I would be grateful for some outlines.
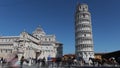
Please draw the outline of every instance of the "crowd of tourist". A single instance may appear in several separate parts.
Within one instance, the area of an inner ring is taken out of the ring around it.
[[[109,60],[104,59],[100,60],[98,59],[90,58],[89,61],[93,61],[89,63],[85,63],[85,62],[82,58],[80,59],[79,60],[74,57],[70,57],[64,58],[66,57],[61,57],[53,58],[49,57],[46,59],[45,57],[41,58],[33,58],[25,59],[23,55],[19,61],[18,59],[18,55],[16,54],[13,55],[9,56],[9,58],[5,59],[2,57],[0,58],[0,62],[3,66],[5,63],[8,67],[9,68],[23,68],[23,64],[24,66],[25,64],[29,66],[33,65],[37,65],[41,67],[52,66],[58,66],[56,67],[61,66],[78,66],[91,65],[95,66],[96,65],[101,66],[105,64],[110,64],[111,66],[111,64],[115,65],[119,65],[120,63],[120,59],[119,57],[116,61],[115,58],[112,58],[114,57],[107,59]]]

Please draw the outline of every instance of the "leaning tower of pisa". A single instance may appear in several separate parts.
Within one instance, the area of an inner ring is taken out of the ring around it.
[[[76,49],[76,54],[77,58],[82,58],[85,60],[86,64],[91,56],[92,59],[94,56],[93,42],[92,31],[91,19],[91,15],[88,9],[88,5],[86,4],[78,4],[76,9],[75,16],[75,49],[76,47],[75,51]]]

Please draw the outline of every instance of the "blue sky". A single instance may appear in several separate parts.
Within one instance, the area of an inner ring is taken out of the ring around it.
[[[0,0],[0,35],[5,36],[19,35],[24,29],[28,32],[31,33],[35,30],[38,25],[42,25],[41,26],[47,34],[54,34],[56,35],[56,39],[64,44],[64,49],[63,47],[64,54],[73,53],[74,53],[75,49],[74,28],[74,18],[76,6],[78,2],[83,3],[87,3],[89,6],[89,11],[91,12],[92,18],[93,35],[94,41],[94,48],[95,52],[109,52],[113,51],[120,50],[120,9],[120,0]]]

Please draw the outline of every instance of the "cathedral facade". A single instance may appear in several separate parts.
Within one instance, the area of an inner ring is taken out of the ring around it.
[[[62,57],[63,53],[63,44],[59,42],[56,40],[56,36],[54,35],[46,35],[46,34],[42,28],[41,27],[37,27],[35,31],[34,30],[32,34],[31,34],[25,31],[21,32],[19,36],[0,36],[0,57],[8,58],[9,56],[9,54],[14,53],[18,54],[18,55],[20,59],[22,55],[23,56],[27,59],[28,58],[41,58],[45,57],[47,60],[47,57],[51,57],[55,58],[58,57]]]

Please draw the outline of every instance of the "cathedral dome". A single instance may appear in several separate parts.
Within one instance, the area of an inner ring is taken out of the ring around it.
[[[45,36],[46,34],[43,29],[39,26],[38,26],[33,33],[33,36],[37,37],[37,36],[41,37],[39,36]]]

